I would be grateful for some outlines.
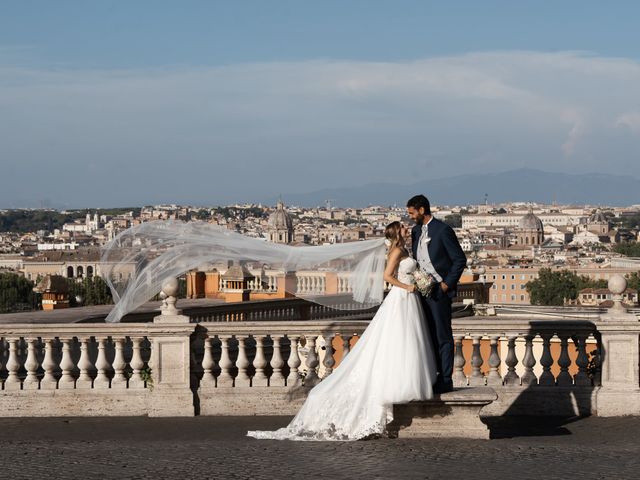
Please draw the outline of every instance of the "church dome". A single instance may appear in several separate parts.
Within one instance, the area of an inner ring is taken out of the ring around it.
[[[284,203],[279,200],[276,211],[271,214],[269,218],[269,227],[273,229],[278,229],[288,230],[293,229],[293,222],[291,217],[284,208]]]
[[[590,224],[604,224],[608,223],[608,221],[606,217],[599,208],[589,217],[588,222]]]
[[[542,232],[543,230],[543,225],[541,220],[531,211],[520,219],[518,227],[522,230],[528,230]]]

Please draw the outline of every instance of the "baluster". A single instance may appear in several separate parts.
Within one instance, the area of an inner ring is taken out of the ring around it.
[[[574,384],[581,386],[590,386],[592,383],[587,371],[588,363],[588,358],[586,352],[586,343],[587,335],[581,334],[577,334],[574,339],[574,344],[576,344],[578,350],[578,354],[576,360],[576,364],[578,367],[578,371],[574,378]]]
[[[285,386],[286,384],[285,378],[282,372],[282,369],[284,365],[284,361],[281,352],[281,336],[272,336],[273,344],[273,353],[270,364],[273,370],[273,372],[269,384],[271,386]]]
[[[557,386],[570,386],[573,384],[573,380],[571,376],[568,371],[571,361],[568,352],[568,339],[566,334],[562,333],[560,336],[561,347],[561,351],[560,355],[558,359],[558,364],[560,368],[559,374],[557,378]]]
[[[475,335],[472,340],[473,344],[472,358],[471,356],[472,373],[469,379],[469,385],[474,386],[479,386],[485,384],[485,380],[483,375],[481,371],[481,367],[483,364],[483,360],[481,356],[480,348],[480,344],[481,336]]]
[[[55,377],[55,371],[57,364],[53,357],[53,344],[55,340],[54,338],[43,339],[45,352],[42,367],[44,371],[44,375],[40,385],[40,389],[57,389],[57,380]]]
[[[508,353],[505,362],[508,368],[508,371],[504,378],[504,385],[520,385],[520,378],[516,372],[516,366],[518,363],[518,361],[515,350],[516,336],[508,336]]]
[[[594,336],[594,340],[596,340],[596,349],[593,353],[594,356],[595,370],[593,378],[593,385],[601,385],[602,361],[601,351],[602,347],[601,339]]]
[[[317,336],[315,335],[306,335],[306,346],[308,351],[307,356],[306,362],[307,372],[305,379],[305,386],[313,387],[319,382],[319,378],[316,369],[319,364],[319,360],[315,349]]]
[[[73,368],[75,366],[71,357],[70,348],[70,343],[72,342],[72,338],[60,338],[60,342],[62,343],[62,358],[60,363],[60,367],[62,371],[62,375],[58,383],[58,389],[75,389],[75,380],[72,374]]]
[[[111,388],[120,389],[127,389],[127,380],[124,374],[124,370],[126,366],[126,363],[124,357],[123,348],[124,338],[114,338],[113,340],[115,347],[115,354],[113,362],[114,375],[111,384]]]
[[[553,359],[551,353],[551,349],[550,342],[553,335],[549,333],[542,333],[541,335],[543,342],[543,351],[540,359],[540,363],[543,369],[538,381],[539,385],[551,386],[555,385],[555,378],[551,372],[551,368],[553,364]]]
[[[289,357],[287,363],[290,369],[289,374],[287,378],[287,386],[293,386],[299,384],[301,379],[299,371],[299,366],[301,365],[301,361],[298,350],[298,344],[299,336],[291,335],[286,335],[289,339],[290,343],[290,352]]]
[[[332,343],[333,339],[333,334],[328,334],[325,338],[325,355],[323,361],[323,365],[325,368],[325,373],[323,378],[325,378],[331,374],[335,365],[334,351]]]
[[[25,342],[27,343],[27,357],[24,365],[27,373],[25,380],[23,382],[23,390],[37,390],[39,386],[39,380],[37,376],[37,370],[39,365],[36,353],[36,344],[39,340],[36,338],[25,338]]]
[[[464,356],[462,347],[462,343],[464,339],[464,335],[460,335],[455,337],[454,342],[455,347],[454,354],[454,364],[452,378],[454,385],[458,387],[462,387],[467,385],[467,378],[464,373],[464,366],[466,363]]]
[[[522,385],[537,385],[537,378],[533,370],[536,363],[535,358],[533,354],[533,335],[525,335],[525,354],[523,358],[523,364],[525,371],[521,378]]]
[[[203,376],[200,383],[201,387],[211,387],[215,386],[215,378],[213,374],[213,370],[217,366],[213,357],[213,353],[212,338],[208,337],[204,339],[204,354],[202,364],[203,372]]]
[[[350,345],[351,335],[342,335],[342,343],[343,349],[342,356],[342,360],[344,360],[349,353],[350,351]]]
[[[90,340],[90,337],[86,337],[82,338],[78,338],[81,354],[78,363],[78,367],[80,372],[77,380],[76,381],[76,389],[92,389],[92,379],[90,373],[93,368],[93,364],[90,360],[88,348],[88,344]]]
[[[130,389],[143,388],[145,387],[144,380],[142,376],[142,371],[144,367],[144,362],[141,353],[141,343],[143,339],[142,337],[131,337],[132,347],[132,355],[130,363],[132,373],[128,385]]]
[[[501,362],[500,356],[498,350],[498,346],[499,336],[491,336],[490,341],[490,355],[488,361],[490,369],[487,379],[487,385],[496,386],[502,385],[502,378],[499,370]]]
[[[219,336],[221,343],[221,356],[219,364],[221,371],[216,383],[217,387],[228,387],[233,386],[234,380],[230,372],[232,367],[233,367],[233,363],[230,358],[229,351],[229,347],[228,343],[231,336]]]
[[[253,363],[254,368],[255,366],[255,374],[252,380],[252,386],[268,386],[269,380],[265,373],[265,367],[267,366],[267,362],[264,353],[264,341],[265,337],[263,335],[255,336],[256,348],[256,354]]]
[[[247,372],[247,368],[249,367],[250,363],[247,357],[246,350],[245,338],[240,336],[236,336],[238,343],[238,356],[236,361],[236,365],[238,370],[238,374],[235,381],[235,386],[251,386],[251,380]]]
[[[97,373],[96,377],[94,381],[94,388],[99,389],[108,389],[110,384],[108,376],[108,370],[110,366],[106,356],[105,347],[106,338],[95,338],[98,342],[98,354],[96,362]]]
[[[4,360],[6,351],[5,346],[5,338],[0,336],[0,373],[2,372],[4,364]],[[2,380],[0,377],[0,387],[2,383]]]
[[[19,338],[9,338],[7,339],[9,346],[9,355],[8,360],[5,366],[8,372],[8,376],[5,381],[4,388],[6,390],[21,390],[21,382],[18,373],[20,366],[17,350],[17,345],[19,341]]]
[[[196,354],[197,349],[200,336],[198,335],[192,335],[190,339],[189,355],[189,359],[190,385],[196,389],[199,384],[199,378],[201,377],[201,373],[203,373],[202,367],[202,363],[197,361]]]

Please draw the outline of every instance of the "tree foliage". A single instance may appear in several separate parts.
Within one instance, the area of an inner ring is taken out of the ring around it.
[[[628,288],[630,288],[636,291],[640,291],[640,273],[638,272],[634,272],[626,276],[627,280]]]
[[[63,213],[53,210],[46,210],[42,209],[32,210],[10,210],[0,213],[0,232],[9,232],[22,233],[35,232],[39,230],[45,230],[51,232],[56,229],[61,229],[64,223],[68,223],[78,219],[84,219],[87,213],[98,213],[98,215],[116,216],[133,211],[135,215],[139,215],[141,210],[138,206],[131,208],[115,208],[87,211],[89,210],[78,210],[66,211]]]
[[[36,308],[38,301],[38,295],[33,290],[34,284],[30,281],[22,276],[14,273],[0,273],[0,313],[8,313],[23,310],[30,310]]]
[[[525,285],[530,297],[532,305],[564,306],[565,300],[575,300],[580,290],[587,288],[606,288],[607,284],[607,280],[592,280],[585,276],[580,276],[568,270],[553,271],[550,269],[542,268],[538,274],[538,278],[530,281]]]
[[[80,281],[73,279],[68,279],[69,285],[69,290],[70,304],[72,307],[81,305],[86,306],[112,304],[113,302],[110,289],[104,280],[100,276],[85,278]]]
[[[640,257],[640,242],[624,242],[614,246],[613,251],[620,254],[631,257]]]
[[[444,222],[448,224],[450,227],[455,228],[461,228],[462,226],[462,218],[461,214],[457,214],[453,213],[455,214],[448,215],[445,217]]]
[[[27,233],[42,230],[52,231],[57,228],[61,228],[64,223],[73,220],[73,216],[66,214],[62,214],[56,211],[50,210],[10,210],[0,214],[0,231],[5,232]]]

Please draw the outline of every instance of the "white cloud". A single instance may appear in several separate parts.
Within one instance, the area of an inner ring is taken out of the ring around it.
[[[19,193],[29,196],[40,195],[55,199],[102,194],[89,187],[97,177],[112,187],[103,193],[108,199],[108,195],[128,195],[151,201],[158,192],[175,192],[176,201],[196,192],[199,198],[218,201],[386,180],[400,181],[411,172],[412,180],[422,172],[418,165],[428,164],[423,177],[504,170],[521,165],[551,170],[614,171],[633,164],[638,138],[620,139],[620,128],[640,132],[640,64],[627,59],[604,58],[582,53],[488,52],[403,62],[314,61],[111,71],[25,69],[16,63],[0,62],[0,142],[3,146],[2,162],[14,163],[14,175],[0,179],[0,207]],[[442,152],[442,160],[425,162],[425,152]],[[35,177],[46,170],[46,181]]]

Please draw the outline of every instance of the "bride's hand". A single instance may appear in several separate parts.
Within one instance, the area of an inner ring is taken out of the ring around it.
[[[408,285],[407,288],[406,288],[409,293],[414,293],[416,290],[416,286],[414,285]]]

